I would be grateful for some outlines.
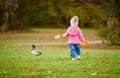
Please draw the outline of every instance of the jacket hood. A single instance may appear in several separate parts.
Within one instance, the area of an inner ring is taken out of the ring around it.
[[[76,26],[70,26],[69,30],[68,28],[68,33],[73,36],[74,35],[78,34],[79,30],[80,29]]]
[[[70,21],[71,26],[78,26],[78,22],[79,20],[78,16],[73,16]]]

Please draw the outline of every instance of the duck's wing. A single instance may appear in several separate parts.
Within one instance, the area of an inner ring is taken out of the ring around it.
[[[32,54],[39,54],[39,52],[35,50],[32,50]]]
[[[41,53],[41,51],[40,50],[36,50],[36,52]]]

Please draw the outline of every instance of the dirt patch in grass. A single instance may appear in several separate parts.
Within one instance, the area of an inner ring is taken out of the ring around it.
[[[66,43],[66,44],[57,45],[53,45],[45,43],[47,45],[44,45],[40,44],[42,45],[37,45],[38,48],[57,48],[55,47],[59,48],[57,47],[62,48],[69,48],[67,44],[67,42],[67,40],[63,39],[62,39],[59,41],[55,40],[54,37],[55,35],[62,34],[65,32],[63,31],[47,31],[31,32],[27,32],[23,31],[25,32],[18,32],[14,31],[10,32],[6,32],[2,33],[1,31],[0,36],[0,40],[11,40],[15,39],[13,40],[18,40],[19,43],[19,40],[23,40],[30,41],[32,40],[33,42],[36,41],[34,42],[38,41],[39,44],[39,41],[43,40],[44,41],[49,41],[49,43],[51,42],[52,44],[52,42],[56,43],[58,42],[62,43]],[[96,49],[120,49],[120,46],[111,45],[103,44],[90,44],[87,46],[82,46],[81,44],[81,48]],[[102,41],[103,39],[102,38],[98,36],[97,32],[93,31],[88,31],[90,32],[83,32],[84,35],[86,40],[91,41],[95,41],[100,40]],[[27,48],[31,49],[31,45],[26,45],[26,43],[22,45],[1,45],[0,48],[17,48],[15,49],[22,48]]]
[[[49,40],[54,39],[54,36],[60,34],[61,35],[65,32],[61,31],[60,32],[58,31],[59,32],[55,31],[48,32],[50,31],[46,31],[42,32],[44,31],[40,32],[21,32],[11,31],[13,32],[8,32],[0,33],[0,39],[12,39],[21,40],[19,39],[24,40]],[[102,40],[102,38],[98,36],[97,32],[83,32],[85,39],[89,41]]]
[[[107,49],[116,50],[120,50],[120,46],[113,45],[112,47],[112,45],[102,44],[88,44],[90,45],[86,46],[81,45],[81,49]],[[31,45],[3,45],[5,46],[1,46],[0,49],[7,49],[5,48],[10,49],[27,49],[32,50],[32,49]],[[51,45],[47,44],[49,45],[36,45],[36,49],[41,50],[39,49],[53,48],[58,48],[69,49],[69,47],[66,43],[66,45]]]
[[[101,44],[91,44],[87,46],[82,46],[82,48],[93,49],[109,49],[120,50],[120,46],[118,45],[113,45]]]

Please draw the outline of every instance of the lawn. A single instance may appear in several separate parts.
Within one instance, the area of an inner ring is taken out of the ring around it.
[[[84,49],[80,50],[82,51],[81,57],[83,58],[81,60],[71,61],[70,57],[69,56],[69,49],[67,48],[42,48],[42,55],[40,56],[36,56],[31,54],[31,50],[29,49],[6,49],[0,50],[0,78],[94,78],[119,78],[120,76],[120,54],[119,50],[107,50],[89,49]]]
[[[37,28],[32,28],[32,29],[24,31],[14,31],[4,32],[0,32],[0,46],[5,45],[18,44],[22,44],[37,43],[41,43],[41,44],[45,43],[49,44],[47,43],[65,43],[66,41],[66,39],[62,39],[58,41],[54,39],[54,36],[60,34],[60,35],[64,33],[66,30],[67,29],[53,29],[47,28],[45,29],[41,28],[43,29]],[[85,29],[85,28],[81,30],[84,32],[93,32],[97,30],[93,29]],[[89,37],[86,36],[88,38],[86,38],[88,41]],[[92,40],[94,40],[93,37]]]
[[[81,52],[82,50],[81,57],[83,59],[79,60],[71,61],[69,52],[69,48],[67,45],[67,39],[63,39],[57,40],[54,39],[54,36],[58,34],[63,34],[61,33],[65,32],[65,29],[33,29],[30,31],[16,31],[4,32],[0,32],[0,78],[119,78],[120,76],[120,50],[98,49],[93,49],[83,48],[81,45]],[[32,43],[39,44],[35,46],[37,46],[37,49],[42,51],[42,55],[38,56],[33,55],[31,52],[31,45]],[[93,32],[93,36],[95,31],[95,29],[83,29],[83,32]],[[97,37],[90,37],[92,39]]]

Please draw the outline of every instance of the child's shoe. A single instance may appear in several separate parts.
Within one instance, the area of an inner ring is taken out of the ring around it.
[[[75,61],[75,58],[72,58],[72,61]]]
[[[80,55],[77,56],[78,60],[82,59],[81,58]]]

